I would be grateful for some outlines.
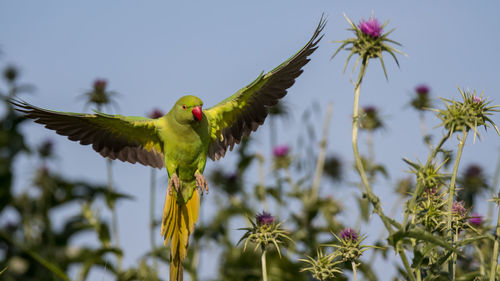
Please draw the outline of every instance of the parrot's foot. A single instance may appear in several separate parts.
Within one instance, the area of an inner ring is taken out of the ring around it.
[[[209,190],[207,182],[205,178],[201,173],[197,172],[196,174],[195,172],[196,180],[197,187],[199,187],[201,191],[201,192],[203,196],[204,191],[205,191],[207,195]]]
[[[168,192],[171,196],[173,193],[172,187],[175,187],[175,189],[178,193],[179,191],[179,187],[180,185],[178,175],[174,173],[170,178],[168,182]]]

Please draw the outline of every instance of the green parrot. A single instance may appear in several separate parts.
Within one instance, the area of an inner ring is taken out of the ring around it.
[[[107,114],[99,112],[91,114],[53,111],[37,107],[23,101],[11,100],[16,109],[30,118],[61,135],[67,136],[71,141],[78,141],[83,145],[92,144],[92,148],[104,157],[134,163],[138,162],[145,165],[161,169],[166,166],[169,178],[165,201],[161,226],[161,232],[166,247],[170,242],[170,281],[183,281],[183,268],[182,263],[187,254],[188,240],[198,219],[200,200],[200,192],[208,192],[208,186],[203,173],[206,164],[207,156],[215,161],[221,158],[246,136],[263,124],[269,109],[285,96],[288,88],[294,84],[294,80],[303,72],[302,67],[309,61],[308,56],[314,52],[321,38],[320,34],[326,22],[322,17],[312,37],[300,51],[268,73],[259,75],[254,81],[228,98],[208,109],[202,109],[203,103],[200,98],[190,95],[181,97],[165,116],[155,119]]]

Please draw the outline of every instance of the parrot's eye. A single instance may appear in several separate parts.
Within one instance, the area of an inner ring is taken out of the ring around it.
[[[187,108],[187,106],[186,105],[182,105],[182,107],[185,111]]]

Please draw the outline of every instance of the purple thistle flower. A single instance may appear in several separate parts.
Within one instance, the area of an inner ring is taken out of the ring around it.
[[[267,225],[274,223],[275,219],[271,214],[264,211],[260,214],[258,214],[255,216],[256,220],[258,226]]]
[[[381,34],[382,32],[382,28],[377,19],[373,18],[368,19],[370,20],[365,21],[363,18],[359,24],[359,29],[365,34],[374,38],[378,38]]]
[[[420,85],[415,88],[415,92],[420,95],[426,95],[430,92],[430,88],[426,85],[422,84],[423,85]]]
[[[468,166],[465,172],[466,177],[476,177],[481,175],[482,173],[482,169],[479,165],[475,164],[472,164]]]
[[[95,90],[98,91],[104,91],[107,85],[107,80],[103,79],[97,79],[94,81],[94,85],[93,85]]]
[[[473,214],[469,219],[468,222],[473,225],[477,227],[481,225],[483,221],[483,219],[481,215],[477,214]]]
[[[358,235],[356,231],[355,231],[351,228],[346,228],[340,232],[340,238],[344,240],[350,240],[357,241],[358,239]]]
[[[479,97],[475,95],[473,95],[473,103],[476,104],[481,103],[482,101],[481,97]]]
[[[273,151],[273,155],[276,157],[282,157],[286,156],[289,152],[289,147],[286,145],[281,145],[274,147]]]
[[[435,187],[431,188],[425,189],[423,194],[428,197],[429,197],[433,196],[437,194],[437,189],[438,188]]]
[[[457,215],[464,216],[466,212],[465,206],[464,208],[463,203],[463,202],[454,201],[452,207],[452,213],[459,214]]]
[[[231,173],[227,175],[227,181],[230,183],[235,183],[238,179],[238,173],[234,172],[235,173]]]
[[[51,157],[53,153],[53,149],[54,145],[53,141],[49,139],[45,140],[45,142],[44,140],[38,149],[39,155],[40,153],[41,158],[47,158]]]
[[[155,108],[149,115],[150,118],[155,119],[162,117],[165,115],[163,111],[157,108]]]
[[[370,105],[368,106],[363,107],[363,111],[367,114],[373,114],[377,112],[377,110],[375,106]]]

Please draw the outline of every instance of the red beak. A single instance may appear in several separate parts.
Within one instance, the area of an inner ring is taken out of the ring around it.
[[[193,108],[192,113],[196,120],[200,122],[202,119],[202,110],[201,106],[197,106]]]

